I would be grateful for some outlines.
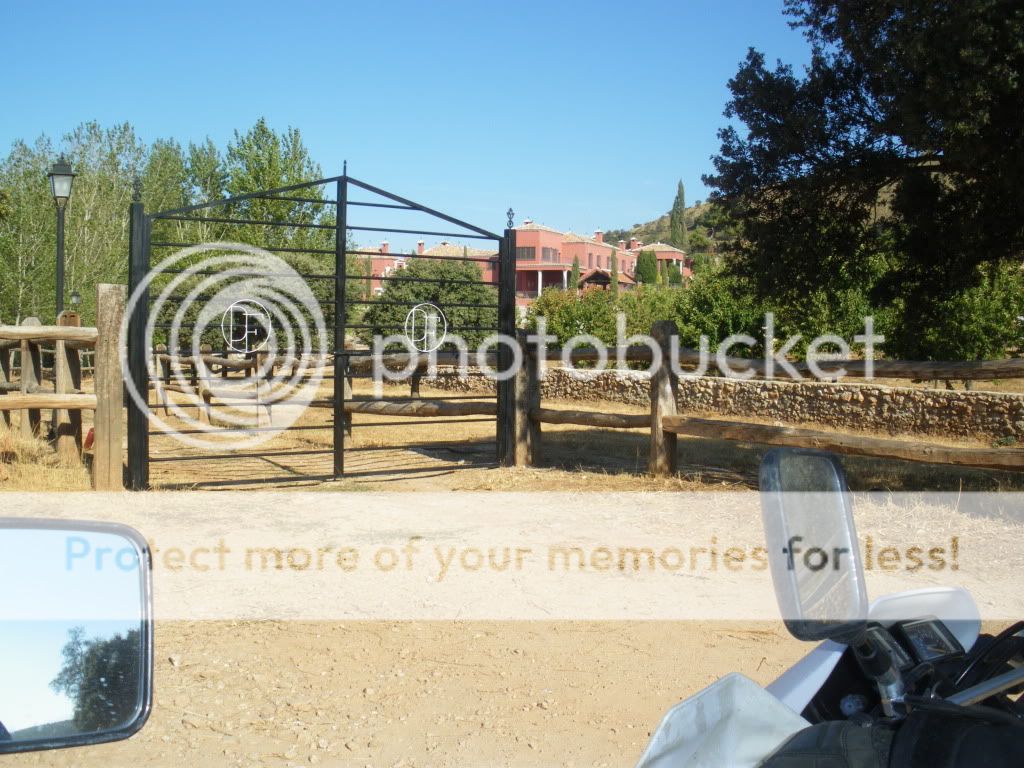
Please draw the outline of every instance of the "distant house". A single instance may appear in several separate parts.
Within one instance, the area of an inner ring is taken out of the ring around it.
[[[526,220],[516,228],[516,305],[525,309],[544,289],[568,289],[574,259],[578,259],[581,277],[578,289],[610,286],[611,256],[615,253],[620,288],[630,289],[636,286],[635,272],[637,259],[641,251],[652,251],[658,260],[678,266],[684,278],[692,277],[692,261],[685,252],[665,243],[645,244],[635,239],[614,244],[604,241],[603,232],[597,229],[591,237],[562,231]],[[479,249],[443,240],[429,249],[419,240],[415,255],[435,257],[470,258],[480,267],[484,281],[493,282],[497,273],[498,254],[495,250]],[[384,241],[370,258],[372,276],[371,287],[374,294],[381,294],[389,276],[402,267],[413,254],[391,254],[388,242]]]
[[[692,277],[693,273],[692,269],[693,263],[685,251],[665,243],[659,242],[650,244],[641,244],[640,250],[654,253],[659,263],[671,264],[677,266],[680,270],[681,275],[685,279]],[[634,243],[637,241],[630,241]]]

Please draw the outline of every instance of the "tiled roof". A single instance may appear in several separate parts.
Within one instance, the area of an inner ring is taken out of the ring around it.
[[[670,251],[685,255],[686,255],[686,251],[677,248],[668,244],[660,242],[654,243],[646,243],[637,250],[648,251]]]
[[[602,274],[607,275],[610,280],[611,274],[609,270],[602,268],[592,268],[583,273],[580,278],[581,282],[586,280],[595,274]],[[625,273],[619,271],[618,276],[619,284],[636,284],[636,280]]]
[[[561,231],[547,226],[531,222],[532,223],[516,226],[514,229],[518,231],[546,231],[561,235],[563,234]]]
[[[617,244],[602,241],[598,241],[591,237],[582,236],[572,232],[566,232],[564,238],[564,242],[581,242],[594,245],[612,248],[618,250]]]
[[[475,258],[483,258],[497,255],[497,251],[493,250],[482,249],[445,242],[442,242],[424,251],[424,255],[454,257],[461,257],[465,256]]]

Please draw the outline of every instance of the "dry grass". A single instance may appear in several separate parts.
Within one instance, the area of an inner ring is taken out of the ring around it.
[[[71,491],[88,490],[90,486],[89,474],[83,466],[62,465],[51,445],[40,439],[26,439],[0,425],[0,489],[12,491],[36,491],[40,490]]]

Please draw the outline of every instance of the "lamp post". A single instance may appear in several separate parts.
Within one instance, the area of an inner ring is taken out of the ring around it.
[[[62,155],[52,167],[48,175],[50,182],[51,190],[57,209],[57,253],[56,276],[56,310],[58,315],[64,310],[64,269],[65,265],[64,244],[64,231],[65,209],[71,194],[73,179],[75,175],[65,157]]]

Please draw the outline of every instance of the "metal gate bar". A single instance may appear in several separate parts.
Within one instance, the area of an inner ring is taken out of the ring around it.
[[[334,425],[296,425],[286,428],[264,427],[221,427],[220,432],[250,433],[264,431],[321,430],[333,428],[332,467],[334,478],[344,475],[346,400],[353,399],[347,391],[350,358],[373,356],[373,350],[346,349],[344,341],[349,330],[402,330],[394,325],[348,324],[347,305],[413,307],[413,302],[344,298],[347,280],[401,283],[480,285],[497,287],[498,302],[437,302],[441,308],[497,310],[497,323],[462,326],[451,331],[499,332],[515,337],[515,234],[510,223],[501,236],[346,175],[338,176],[147,214],[138,198],[130,205],[131,231],[129,254],[129,287],[134,293],[149,272],[152,248],[186,248],[205,244],[176,241],[183,238],[152,239],[153,223],[159,221],[334,232],[334,249],[283,245],[263,247],[269,252],[334,256],[334,274],[298,273],[306,281],[333,281],[333,299],[317,299],[319,305],[336,309],[325,314],[332,325],[335,350],[322,350],[319,355],[332,355],[331,374],[321,379],[333,382],[333,398],[308,400],[310,406],[333,408]],[[379,232],[496,241],[498,258],[409,254],[406,259],[443,260],[494,265],[496,281],[447,279],[394,275],[348,275],[347,255],[374,257],[380,252],[346,246],[349,231]],[[203,215],[250,199],[317,206],[336,206],[335,223],[211,215]],[[134,490],[148,486],[149,435],[164,435],[164,431],[149,429],[148,414],[129,401],[128,432],[129,454],[128,486]],[[419,212],[469,231],[462,232],[350,224],[348,213],[349,206]],[[139,392],[149,392],[148,351],[144,334],[150,309],[148,291],[144,291],[129,317],[128,371]],[[511,379],[497,384],[496,454],[500,463],[507,463],[511,456],[513,387]],[[350,184],[390,201],[348,200]],[[302,196],[302,191],[331,185],[335,186],[335,199]],[[206,408],[260,405],[245,398],[236,402],[211,402],[200,405]],[[511,351],[503,344],[498,347],[499,370],[511,364]],[[439,417],[422,423],[488,421],[493,419]],[[484,399],[474,394],[430,397],[438,401]],[[195,329],[193,324],[156,323],[155,328]],[[207,459],[211,454],[201,456],[159,457],[160,461]],[[282,451],[254,455],[304,455],[318,452]],[[360,425],[365,428],[410,423],[399,421]],[[216,379],[194,370],[192,381]],[[220,274],[215,270],[197,270],[193,274],[207,276]],[[415,396],[390,398],[399,402],[420,400]],[[226,458],[247,456],[234,452],[213,455]],[[166,269],[167,275],[182,274],[185,270]],[[181,301],[187,297],[177,293],[167,299]],[[182,430],[183,434],[200,434],[206,430]],[[188,353],[189,345],[182,343],[179,349]]]

